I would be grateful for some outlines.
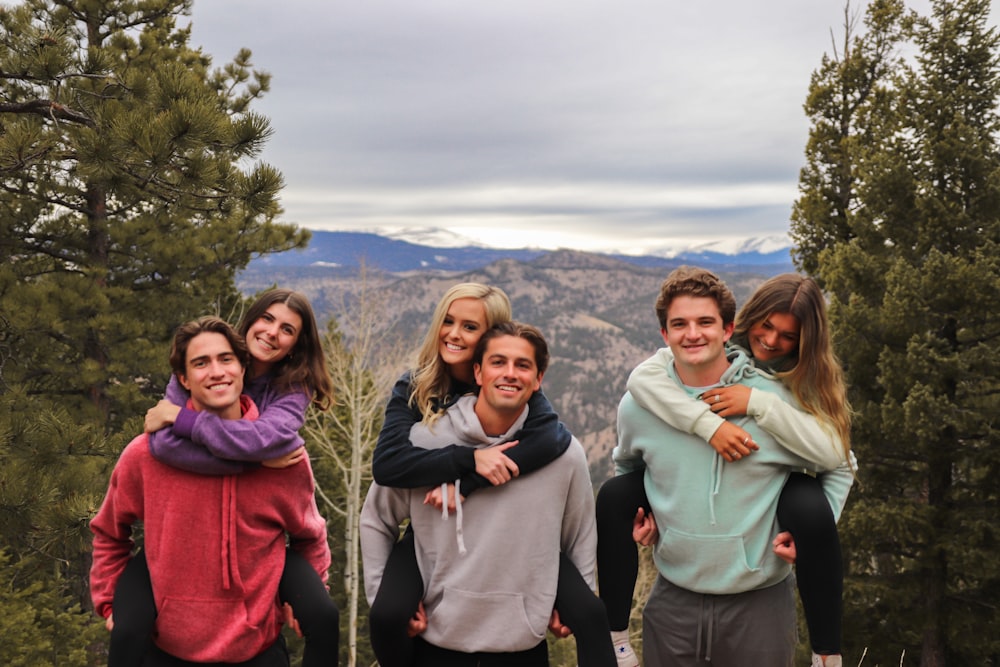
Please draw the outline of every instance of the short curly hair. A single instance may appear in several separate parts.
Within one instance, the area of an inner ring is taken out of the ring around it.
[[[681,266],[671,272],[662,284],[654,309],[661,329],[666,329],[667,311],[673,299],[679,296],[705,297],[714,299],[718,305],[724,326],[735,321],[736,303],[734,295],[721,279],[711,271],[697,267]]]

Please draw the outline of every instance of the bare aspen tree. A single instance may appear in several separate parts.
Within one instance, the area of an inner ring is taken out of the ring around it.
[[[335,516],[344,522],[343,544],[333,548],[343,547],[343,577],[347,606],[340,611],[346,618],[348,665],[353,667],[358,661],[357,633],[361,587],[361,569],[359,539],[359,515],[371,478],[371,458],[382,422],[385,403],[394,381],[404,368],[406,348],[393,342],[389,296],[363,271],[358,293],[345,296],[336,325],[331,325],[324,342],[329,370],[334,383],[336,402],[334,408],[326,412],[311,411],[304,427],[310,450],[333,469],[333,482],[317,475],[317,494],[328,518]]]

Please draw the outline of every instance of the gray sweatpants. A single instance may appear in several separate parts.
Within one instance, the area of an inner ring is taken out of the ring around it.
[[[768,588],[731,595],[711,595],[695,593],[671,584],[659,575],[643,611],[643,656],[645,665],[659,667],[744,667],[749,665],[773,667],[792,667],[797,640],[794,574]]]

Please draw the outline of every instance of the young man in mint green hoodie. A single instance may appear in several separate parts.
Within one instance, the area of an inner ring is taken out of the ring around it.
[[[646,664],[686,667],[745,665],[792,666],[796,639],[796,616],[792,567],[772,553],[772,542],[778,531],[775,512],[780,491],[791,471],[827,472],[785,449],[749,416],[737,422],[760,448],[751,456],[728,462],[698,436],[680,432],[646,411],[627,392],[619,405],[618,427],[619,443],[613,454],[618,475],[645,467],[644,484],[660,535],[653,554],[659,575],[643,612],[643,651]],[[736,308],[734,296],[717,276],[704,270],[681,266],[664,281],[656,307],[663,337],[675,357],[667,372],[694,397],[710,388],[738,384],[774,393],[790,403],[796,401],[780,382],[758,373],[744,352],[724,345],[732,334]],[[852,481],[850,471],[838,469],[823,477],[824,489],[832,502],[842,506]]]

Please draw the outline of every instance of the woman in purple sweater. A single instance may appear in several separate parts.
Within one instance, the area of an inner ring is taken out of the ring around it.
[[[333,390],[312,308],[304,295],[287,289],[269,289],[249,307],[237,330],[245,337],[252,360],[243,390],[256,404],[261,416],[256,420],[223,420],[206,412],[195,412],[184,407],[189,397],[172,375],[164,399],[146,413],[145,425],[152,455],[162,462],[192,472],[211,475],[233,475],[258,465],[280,468],[296,464],[307,455],[299,432],[310,404],[324,411],[332,404]],[[279,590],[282,600],[291,606],[301,633],[306,638],[302,666],[337,665],[339,649],[339,613],[325,586],[311,566],[292,550],[288,550]],[[119,579],[113,603],[115,615],[108,623],[111,634],[108,667],[139,665],[149,648],[156,615],[144,554],[136,554]]]

